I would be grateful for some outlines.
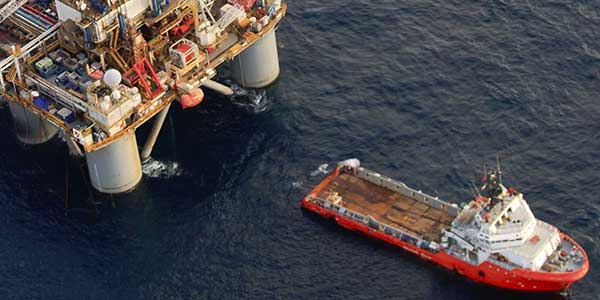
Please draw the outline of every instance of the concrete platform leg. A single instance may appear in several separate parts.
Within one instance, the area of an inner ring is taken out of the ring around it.
[[[20,104],[13,102],[9,102],[9,108],[14,120],[16,136],[20,142],[29,145],[35,145],[44,143],[48,141],[56,135],[59,129],[43,118],[43,117],[24,107]]]
[[[169,110],[171,104],[168,104],[155,118],[151,131],[145,143],[141,152],[141,161],[145,163],[150,159],[150,156],[159,134]]]
[[[95,151],[86,153],[86,159],[91,182],[95,189],[103,193],[113,194],[127,192],[133,189],[139,182],[142,176],[141,164],[135,134],[134,132],[130,132],[109,145]]]
[[[236,82],[246,88],[262,88],[267,86],[274,82],[278,77],[280,72],[279,65],[276,39],[275,30],[273,29],[253,45],[234,58],[232,65],[232,76]]]

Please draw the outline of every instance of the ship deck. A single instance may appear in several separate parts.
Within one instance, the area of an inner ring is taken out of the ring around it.
[[[439,242],[441,237],[441,229],[448,228],[455,217],[449,213],[431,206],[426,203],[412,199],[399,193],[373,183],[349,173],[342,172],[334,178],[322,189],[318,192],[317,197],[325,199],[337,192],[342,198],[340,205],[348,209],[372,218],[380,222],[422,239]]]

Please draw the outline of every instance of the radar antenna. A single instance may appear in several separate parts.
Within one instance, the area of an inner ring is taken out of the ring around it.
[[[497,171],[498,183],[501,184],[502,184],[502,173],[501,168],[499,155],[497,155],[496,158],[497,167]]]
[[[484,185],[481,187],[481,191],[484,192],[487,197],[495,198],[499,196],[502,192],[502,182],[500,164],[499,158],[497,156],[497,164],[495,169],[493,168],[488,169],[484,163],[484,176],[482,180]]]

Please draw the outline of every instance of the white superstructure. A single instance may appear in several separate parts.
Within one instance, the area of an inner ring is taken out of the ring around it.
[[[488,260],[508,268],[522,268],[537,271],[543,269],[567,269],[570,262],[577,263],[578,257],[574,257],[570,261],[567,254],[561,254],[567,258],[562,260],[557,250],[561,248],[561,237],[557,228],[535,218],[522,194],[511,188],[508,189],[502,185],[499,171],[493,171],[486,176],[485,183],[482,189],[487,196],[479,195],[467,205],[463,209],[452,223],[452,227],[444,233],[442,246],[446,247],[450,253],[474,264],[479,264]]]

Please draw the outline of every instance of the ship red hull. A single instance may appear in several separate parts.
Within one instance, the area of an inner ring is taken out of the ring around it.
[[[433,253],[410,243],[372,228],[365,224],[322,207],[315,203],[308,201],[306,196],[302,201],[303,208],[316,213],[326,219],[332,219],[342,227],[358,232],[396,246],[414,254],[422,259],[433,262],[455,272],[476,282],[505,289],[529,292],[561,292],[568,288],[575,282],[587,274],[589,267],[589,261],[586,252],[572,239],[561,232],[561,237],[567,239],[583,251],[585,258],[585,263],[581,268],[575,271],[566,273],[560,273],[538,272],[525,269],[515,269],[509,270],[500,266],[487,261],[479,265],[475,266],[443,251]],[[333,173],[317,186],[308,196],[315,196],[332,179],[340,172],[336,169]]]

